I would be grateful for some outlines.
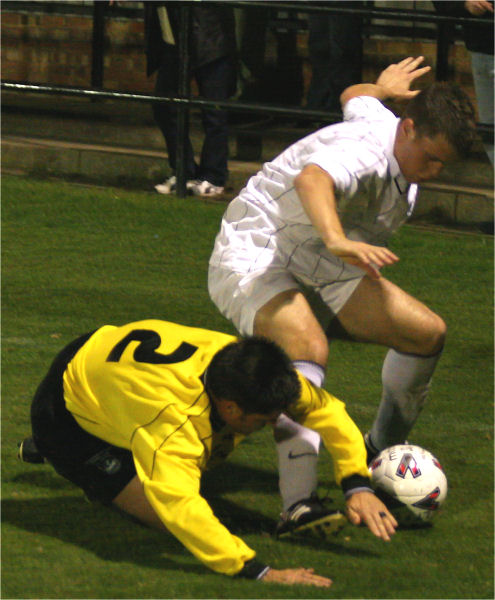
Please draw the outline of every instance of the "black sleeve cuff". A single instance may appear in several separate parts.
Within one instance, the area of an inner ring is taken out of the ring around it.
[[[358,475],[351,475],[341,481],[341,486],[345,495],[351,490],[357,488],[368,488],[371,492],[372,490],[369,478],[364,476]]]
[[[253,559],[245,562],[244,567],[234,576],[237,577],[251,579],[258,579],[268,568],[268,566],[260,562]]]

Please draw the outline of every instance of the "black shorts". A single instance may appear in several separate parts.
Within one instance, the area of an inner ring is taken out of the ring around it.
[[[48,373],[36,391],[31,408],[31,421],[34,442],[39,451],[60,475],[82,488],[90,500],[110,504],[136,474],[132,454],[129,450],[114,446],[105,441],[90,434],[80,426],[66,407],[63,390],[63,374],[68,364],[76,353],[93,334],[89,333],[72,342],[59,353],[52,364]]]

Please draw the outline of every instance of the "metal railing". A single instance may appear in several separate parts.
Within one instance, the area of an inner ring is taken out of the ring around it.
[[[236,112],[249,112],[292,117],[310,120],[325,120],[330,122],[340,120],[341,115],[322,111],[265,104],[234,101],[215,101],[191,97],[189,73],[189,12],[196,0],[183,0],[180,4],[178,46],[179,58],[179,77],[178,96],[168,97],[137,93],[129,93],[103,89],[103,41],[105,20],[109,15],[107,2],[93,2],[92,66],[91,73],[92,88],[32,84],[25,82],[2,81],[0,89],[28,93],[39,93],[105,99],[145,102],[160,102],[177,106],[177,132],[178,138],[176,162],[177,196],[186,197],[185,149],[189,131],[189,112],[192,107],[221,109]],[[350,14],[368,19],[380,19],[437,24],[437,79],[445,79],[448,49],[452,36],[453,26],[472,23],[490,26],[485,19],[466,17],[455,17],[440,15],[427,11],[413,11],[381,8],[335,7],[307,2],[285,2],[246,0],[222,0],[222,4],[226,3],[236,8],[262,7],[272,10],[306,13]],[[43,5],[49,5],[53,9],[46,12],[60,12],[62,3],[36,2],[16,2],[2,1],[1,10],[29,10],[41,12]],[[69,14],[87,14],[87,7],[65,4]],[[493,136],[493,125],[477,124],[480,134]],[[210,4],[219,4],[214,1]]]

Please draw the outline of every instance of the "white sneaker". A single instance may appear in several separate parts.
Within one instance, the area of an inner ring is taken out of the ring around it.
[[[167,179],[161,184],[154,185],[156,192],[163,194],[169,194],[175,192],[177,187],[177,179],[175,174]],[[193,187],[201,183],[200,180],[186,180],[186,189],[189,194],[194,193],[191,191]]]
[[[207,197],[208,196],[214,196],[222,194],[224,191],[224,186],[217,186],[207,181],[195,180],[187,183],[191,183],[190,188],[188,185],[188,190],[194,195]]]
[[[170,194],[176,190],[177,180],[175,174],[167,179],[162,183],[154,186],[156,191],[161,194]]]

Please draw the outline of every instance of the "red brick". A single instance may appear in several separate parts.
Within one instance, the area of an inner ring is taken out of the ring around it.
[[[22,26],[23,24],[22,15],[18,13],[13,13],[5,11],[2,11],[1,20],[2,26],[2,30],[3,30],[4,25],[17,26]]]
[[[44,28],[49,29],[61,27],[65,27],[65,17],[60,15],[40,15],[39,20],[39,25]]]
[[[71,29],[78,31],[78,30],[91,31],[92,29],[92,18],[88,18],[77,16],[68,16],[66,20],[66,26]]]

